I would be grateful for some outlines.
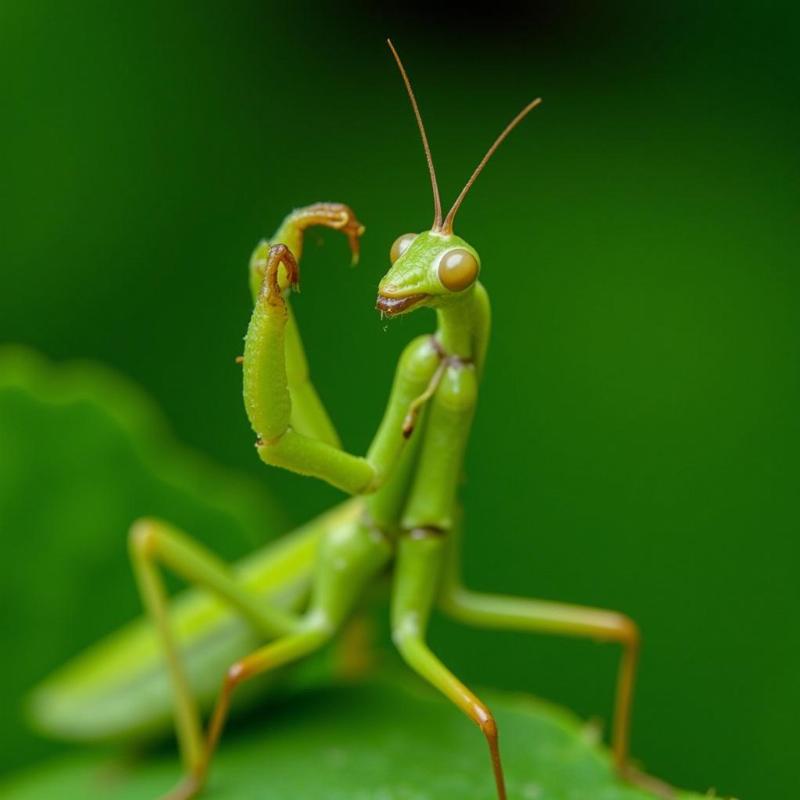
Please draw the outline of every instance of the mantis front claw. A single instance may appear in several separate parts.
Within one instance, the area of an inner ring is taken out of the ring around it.
[[[345,203],[319,202],[309,206],[294,210],[286,218],[276,234],[276,240],[287,243],[296,257],[300,257],[303,233],[309,227],[322,226],[340,231],[346,235],[354,266],[358,261],[360,252],[360,237],[365,231],[363,224],[358,220],[353,210]]]
[[[293,211],[286,217],[270,240],[265,239],[260,242],[251,256],[250,265],[250,284],[254,300],[262,290],[269,257],[273,247],[282,245],[288,248],[295,261],[299,261],[302,255],[305,231],[312,226],[323,226],[344,233],[351,253],[351,262],[354,266],[358,262],[360,253],[360,238],[366,229],[348,205],[341,203],[319,202]],[[282,284],[282,288],[286,288],[286,284]]]
[[[365,231],[364,225],[358,220],[353,211],[347,204],[320,202],[294,212],[296,214],[295,223],[301,230],[312,225],[321,225],[343,232],[346,236],[352,257],[352,265],[357,264],[360,254],[360,237]]]
[[[292,289],[297,289],[299,285],[299,265],[291,251],[285,244],[277,244],[270,247],[267,255],[260,295],[270,304],[281,306],[285,305],[279,278],[279,268],[282,263],[285,267],[287,285]]]
[[[351,253],[351,265],[356,266],[360,257],[360,237],[365,231],[365,226],[361,224],[348,208],[349,215],[340,229],[345,233]]]

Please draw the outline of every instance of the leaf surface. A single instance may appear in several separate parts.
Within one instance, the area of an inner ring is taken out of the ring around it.
[[[3,658],[0,667],[0,705],[5,711],[0,733],[0,770],[18,765],[54,748],[31,735],[22,717],[22,699],[33,685],[84,647],[142,612],[128,560],[126,535],[130,525],[138,516],[155,515],[171,521],[228,559],[241,556],[285,529],[282,514],[264,489],[210,463],[205,457],[177,444],[159,411],[135,385],[108,369],[90,363],[53,364],[25,348],[0,347],[0,531],[4,551],[0,564],[0,606],[3,610]]]
[[[243,725],[233,727],[222,743],[205,796],[209,800],[295,800],[495,800],[488,754],[481,734],[459,711],[417,685],[383,683],[326,689],[304,694],[260,712]],[[565,711],[523,695],[487,694],[499,724],[510,800],[652,800],[652,794],[620,783],[613,774],[607,751],[596,743],[596,732]],[[112,797],[116,800],[151,800],[170,788],[181,775],[177,759],[170,753],[145,754],[138,763],[124,763],[107,754],[80,754],[42,765],[0,788],[4,800],[40,800],[46,796],[63,800],[91,800]],[[679,800],[691,800],[700,796],[682,792]]]

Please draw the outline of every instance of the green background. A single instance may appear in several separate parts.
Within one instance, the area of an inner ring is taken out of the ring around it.
[[[59,360],[85,356],[112,365],[144,386],[163,408],[180,439],[225,465],[251,474],[284,499],[288,517],[298,523],[338,499],[335,490],[260,466],[241,405],[237,356],[249,313],[245,265],[251,248],[291,207],[322,199],[349,202],[367,226],[360,268],[348,270],[344,242],[324,234],[309,241],[297,309],[316,380],[350,449],[364,450],[377,423],[397,356],[405,341],[432,325],[426,313],[383,325],[371,306],[394,236],[430,225],[430,194],[413,119],[383,38],[392,34],[416,84],[447,206],[498,129],[534,94],[546,100],[504,146],[465,204],[456,229],[480,251],[495,314],[494,335],[468,463],[466,572],[472,586],[620,608],[637,618],[646,638],[635,715],[634,751],[650,769],[676,783],[749,797],[785,796],[797,773],[790,761],[800,704],[797,455],[800,448],[797,238],[800,165],[796,19],[789,4],[493,3],[482,18],[414,2],[390,12],[370,3],[341,4],[28,3],[0,5],[0,342],[23,342]],[[533,690],[590,716],[609,716],[616,654],[591,644],[468,631],[438,621],[433,633],[439,652],[467,682]],[[3,539],[25,535],[0,520]],[[22,759],[11,750],[2,753],[7,767]],[[0,676],[17,668],[6,656]]]

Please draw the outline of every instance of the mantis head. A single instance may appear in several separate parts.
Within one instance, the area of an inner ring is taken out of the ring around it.
[[[462,238],[453,233],[453,224],[457,211],[481,171],[505,138],[527,114],[542,101],[538,98],[532,101],[519,112],[496,139],[474,171],[444,219],[437,181],[429,144],[420,112],[409,79],[397,52],[389,39],[388,44],[400,70],[418,125],[427,161],[434,198],[434,221],[430,230],[417,234],[403,234],[395,240],[390,251],[392,265],[379,284],[376,307],[383,315],[396,316],[421,306],[440,307],[456,301],[468,293],[476,283],[480,270],[480,261],[477,251]]]
[[[403,313],[422,305],[437,307],[446,304],[465,293],[474,285],[480,270],[480,261],[477,251],[460,237],[431,230],[416,234],[410,233],[402,235],[395,240],[390,252],[392,265],[379,284],[376,307],[384,314],[391,316]]]

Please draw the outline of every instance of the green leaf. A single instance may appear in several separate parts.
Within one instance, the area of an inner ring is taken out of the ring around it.
[[[53,365],[23,348],[0,348],[0,529],[3,535],[3,557],[0,561],[0,606],[3,610],[3,657],[0,661],[0,706],[5,716],[0,731],[0,769],[18,765],[56,747],[33,737],[22,719],[22,698],[34,684],[81,649],[142,611],[128,562],[126,537],[129,526],[138,516],[155,515],[168,519],[227,558],[237,558],[285,529],[282,516],[263,489],[209,463],[205,458],[176,444],[160,414],[138,388],[109,370],[90,364]]]
[[[229,731],[215,761],[208,792],[203,795],[211,800],[248,800],[252,798],[319,800],[495,800],[487,748],[480,733],[458,710],[419,688],[393,684],[371,684],[357,687],[343,687],[301,695]],[[615,777],[606,751],[596,743],[597,733],[567,712],[526,696],[490,694],[488,698],[499,723],[510,800],[652,800],[648,792],[621,784]],[[177,758],[165,753],[146,754],[138,763],[122,762],[107,754],[76,755],[41,766],[0,787],[4,800],[40,800],[49,796],[65,800],[89,800],[112,797],[116,800],[151,800],[170,788],[181,776]],[[679,793],[677,797],[687,800],[698,795]]]

